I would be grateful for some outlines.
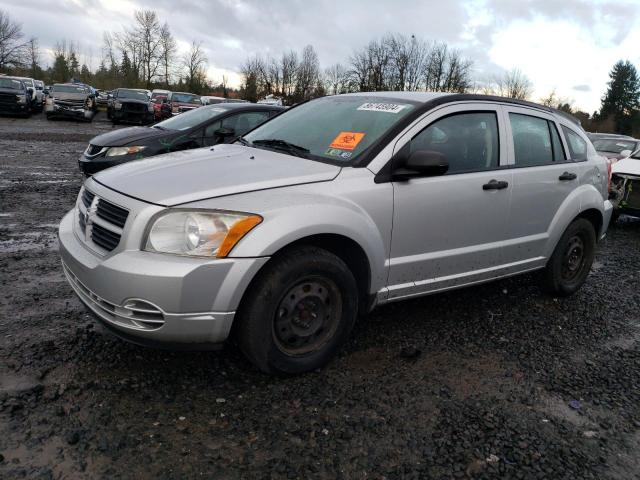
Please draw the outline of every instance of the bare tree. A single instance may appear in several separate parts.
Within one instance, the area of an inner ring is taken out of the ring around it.
[[[9,68],[22,67],[28,60],[28,55],[25,50],[28,43],[23,41],[22,25],[12,20],[8,13],[0,9],[0,72]]]
[[[348,77],[348,70],[341,64],[337,63],[325,69],[325,77],[326,89],[328,93],[334,95],[347,92],[349,78]]]
[[[135,44],[135,49],[139,54],[142,80],[147,88],[150,88],[152,81],[158,74],[161,70],[163,57],[162,53],[163,41],[163,34],[164,26],[161,26],[156,12],[151,10],[140,10],[135,12],[135,25],[130,35],[132,44]]]
[[[516,99],[525,100],[531,96],[532,92],[532,84],[530,80],[523,72],[516,68],[505,72],[503,75],[494,77],[492,84],[493,93],[497,95]]]
[[[40,67],[40,52],[37,38],[31,38],[27,44],[27,49],[29,61],[30,70],[30,74],[33,78],[37,78],[39,76],[41,68]]]
[[[290,99],[294,93],[296,81],[297,81],[296,76],[298,68],[298,57],[296,52],[291,50],[287,53],[283,53],[280,61],[280,65],[282,80],[282,94],[286,99]]]
[[[162,27],[160,34],[161,48],[160,54],[161,60],[161,64],[163,71],[163,77],[165,85],[168,88],[170,84],[175,56],[176,55],[177,47],[176,42],[171,33],[168,25],[166,22]]]
[[[320,69],[318,57],[314,49],[311,45],[306,45],[303,50],[300,63],[297,69],[296,77],[297,77],[295,94],[296,98],[296,101],[306,100],[312,97],[315,88],[320,82]]]
[[[190,49],[183,57],[183,64],[185,72],[186,82],[191,91],[198,93],[202,90],[206,83],[206,72],[207,58],[202,48],[201,42],[193,41]]]

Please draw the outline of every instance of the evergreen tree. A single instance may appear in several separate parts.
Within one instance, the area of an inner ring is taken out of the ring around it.
[[[67,82],[70,76],[69,67],[65,57],[63,54],[58,54],[55,58],[54,63],[51,74],[52,80],[54,82]]]
[[[640,105],[640,78],[634,65],[629,62],[620,60],[614,66],[609,75],[611,80],[608,83],[608,88],[602,101],[599,119],[604,120],[612,116],[617,133],[631,134],[638,121]]]
[[[80,72],[79,67],[79,63],[76,56],[75,52],[71,52],[68,62],[70,76],[74,78],[74,79],[78,79]]]

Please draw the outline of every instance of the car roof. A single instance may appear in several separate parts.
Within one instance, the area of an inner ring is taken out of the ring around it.
[[[421,103],[426,107],[431,108],[448,103],[463,101],[483,101],[512,104],[540,110],[560,116],[568,120],[582,128],[579,120],[572,115],[566,112],[532,102],[505,97],[490,95],[458,93],[436,92],[378,91],[376,92],[363,92],[344,94],[342,96],[353,96],[376,97]]]
[[[179,94],[183,94],[197,96],[201,96],[199,95],[194,93],[188,92],[173,91],[169,93]]]
[[[228,103],[224,102],[219,104],[207,105],[200,108],[209,109],[224,109],[229,111],[234,110],[284,110],[285,108],[281,106],[273,105],[269,105],[253,103]]]

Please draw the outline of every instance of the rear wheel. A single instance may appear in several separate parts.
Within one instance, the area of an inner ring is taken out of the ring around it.
[[[562,236],[546,266],[544,273],[544,285],[552,293],[563,296],[568,296],[578,291],[588,277],[595,254],[596,242],[595,230],[591,222],[583,218],[578,218],[572,222]]]
[[[296,248],[272,260],[247,290],[247,294],[239,311],[236,332],[239,345],[247,357],[263,372],[293,374],[313,370],[326,364],[336,353],[348,337],[357,316],[358,291],[355,279],[348,267],[340,258],[325,250],[312,246]]]

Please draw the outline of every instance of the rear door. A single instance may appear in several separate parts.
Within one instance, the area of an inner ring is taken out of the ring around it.
[[[501,246],[505,236],[505,224],[508,213],[511,190],[511,170],[502,168],[507,159],[504,128],[500,119],[499,106],[488,103],[449,105],[430,113],[406,133],[398,142],[395,153],[403,149],[436,151],[445,155],[449,163],[449,170],[445,175],[394,182],[394,210],[388,286],[389,300],[472,283],[497,276],[502,270]]]
[[[512,106],[503,106],[503,112],[510,142],[509,149],[509,162],[513,172],[513,186],[511,206],[508,221],[508,241],[503,252],[506,262],[520,262],[522,271],[542,266],[547,262],[545,257],[551,228],[554,218],[565,200],[579,184],[580,162],[586,159],[586,144],[583,158],[570,158],[567,145],[561,134],[561,126],[552,115],[539,110]]]

